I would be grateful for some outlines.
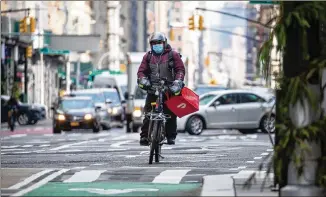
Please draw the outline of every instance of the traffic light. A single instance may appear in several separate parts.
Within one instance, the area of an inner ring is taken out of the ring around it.
[[[199,16],[199,22],[198,20],[199,25],[198,29],[201,30],[205,29],[204,28],[204,26],[203,22],[204,24],[204,19],[202,15]]]
[[[19,32],[22,33],[26,33],[27,31],[27,18],[25,17],[20,21],[19,26]]]
[[[205,59],[205,65],[208,66],[210,65],[210,59],[208,55]]]
[[[211,79],[209,83],[209,84],[213,85],[217,85],[217,80],[213,79]]]
[[[171,28],[169,32],[169,37],[170,41],[174,41],[174,32],[172,28]]]
[[[32,57],[32,49],[33,51],[32,46],[30,46],[26,48],[26,56],[28,57]]]
[[[192,15],[189,19],[189,28],[188,26],[189,30],[195,30],[195,26],[194,15]]]
[[[36,25],[36,21],[34,17],[30,17],[30,32],[34,33],[35,31]]]

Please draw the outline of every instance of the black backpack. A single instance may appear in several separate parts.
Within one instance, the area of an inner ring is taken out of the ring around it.
[[[174,79],[174,64],[173,51],[171,50],[168,54],[169,69],[171,73],[172,71],[172,75]],[[150,62],[150,60],[152,56],[152,51],[149,51],[147,57],[147,64],[151,63]],[[178,53],[181,59],[182,55],[179,53]]]

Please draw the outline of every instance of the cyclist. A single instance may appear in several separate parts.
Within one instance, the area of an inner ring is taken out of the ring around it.
[[[152,86],[159,85],[159,78],[166,78],[170,81],[173,81],[173,84],[169,86],[170,92],[174,95],[179,95],[183,86],[183,82],[185,74],[185,68],[180,56],[177,52],[172,50],[171,46],[167,42],[167,38],[163,33],[159,32],[155,32],[150,36],[149,43],[152,50],[145,54],[142,61],[137,73],[138,80],[137,80],[139,87],[147,91],[148,95],[147,95],[145,104],[144,109],[145,113],[149,113],[152,108],[151,103],[156,101],[157,97],[155,94],[156,89]],[[171,145],[175,144],[175,139],[177,135],[177,120],[176,115],[172,112],[164,105],[164,113],[168,114],[172,117],[168,119],[166,123],[166,131],[167,143]],[[149,118],[145,117],[141,128],[140,139],[140,145],[147,146],[149,145],[148,138]],[[173,65],[169,64],[171,56],[173,60]]]
[[[14,123],[15,125],[16,116],[16,112],[18,108],[19,104],[18,100],[13,96],[11,96],[7,103],[8,111],[12,110],[13,108],[13,113],[10,115],[12,115],[14,119]],[[10,121],[8,116],[8,123],[9,125],[9,121]]]

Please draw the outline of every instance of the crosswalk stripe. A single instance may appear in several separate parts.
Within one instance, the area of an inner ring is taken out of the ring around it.
[[[9,189],[18,189],[28,184],[34,180],[40,177],[49,172],[53,171],[53,169],[47,169],[49,170],[44,170],[35,174],[34,174],[31,176],[27,178],[21,182],[18,183],[8,188]]]
[[[92,182],[96,180],[100,177],[101,173],[105,172],[105,170],[83,170],[74,174],[73,176],[63,182],[67,182],[71,183],[76,182]]]
[[[179,184],[179,183],[181,180],[190,170],[166,170],[162,172],[161,171],[160,175],[156,176],[152,183],[162,183]]]
[[[56,177],[69,170],[67,169],[63,169],[50,175],[38,182],[31,186],[16,193],[11,196],[22,196],[44,185]]]

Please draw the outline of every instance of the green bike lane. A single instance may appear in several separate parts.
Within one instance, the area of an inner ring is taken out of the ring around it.
[[[197,196],[201,186],[202,185],[197,183],[177,184],[165,184],[142,182],[104,182],[82,183],[60,183],[50,182],[24,195],[25,196],[90,196],[170,196],[190,196],[190,194],[194,194],[194,196]]]
[[[120,170],[116,169],[112,170],[73,170],[69,169],[53,170],[44,170],[35,174],[40,174],[40,176],[29,174],[29,177],[20,178],[21,183],[17,185],[25,185],[14,192],[11,196],[94,196],[199,196],[202,185],[202,175],[196,176],[197,172],[193,172],[196,174],[191,174],[191,170],[187,169],[161,169],[128,169]],[[36,179],[29,182],[28,179]]]

